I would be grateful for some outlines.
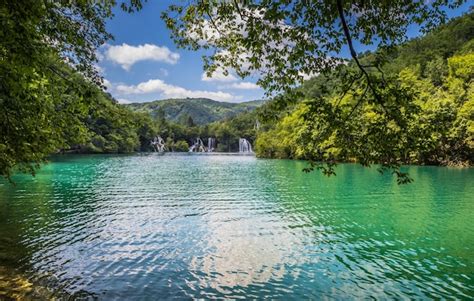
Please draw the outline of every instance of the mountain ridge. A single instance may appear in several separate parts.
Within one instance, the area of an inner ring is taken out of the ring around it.
[[[202,125],[233,117],[244,112],[250,112],[254,110],[265,102],[264,100],[255,100],[238,103],[234,103],[219,101],[207,98],[173,98],[169,99],[154,100],[150,102],[123,104],[126,107],[135,112],[149,113],[152,118],[157,119],[163,117],[167,120],[182,123],[187,122],[191,118],[194,124],[198,125]]]

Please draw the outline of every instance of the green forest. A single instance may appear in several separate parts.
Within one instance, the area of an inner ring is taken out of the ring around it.
[[[77,144],[69,149],[84,152],[113,152],[150,151],[150,139],[159,134],[165,139],[168,151],[187,151],[195,137],[216,137],[219,151],[238,151],[238,137],[244,137],[254,143],[258,157],[346,161],[359,161],[363,152],[368,164],[385,159],[375,150],[383,144],[374,133],[374,128],[382,128],[397,140],[396,151],[397,160],[405,164],[472,165],[474,152],[474,13],[449,22],[450,23],[423,37],[411,41],[394,49],[363,54],[362,60],[367,63],[382,56],[388,62],[383,65],[382,73],[413,99],[403,111],[406,129],[389,123],[369,103],[359,107],[353,112],[349,112],[360,95],[356,93],[348,93],[341,98],[339,93],[343,84],[339,73],[350,73],[354,67],[350,63],[333,74],[321,75],[307,81],[293,92],[279,97],[295,97],[283,111],[277,104],[278,99],[268,101],[255,111],[259,102],[245,103],[238,105],[228,104],[244,111],[227,118],[230,109],[222,110],[222,103],[199,99],[165,100],[143,104],[119,105],[105,93],[96,92],[97,102],[101,105],[92,109],[88,118],[84,120],[88,134],[86,143]],[[330,107],[333,114],[350,115],[345,126],[352,129],[349,137],[333,132],[329,135],[320,135],[324,126],[332,122],[335,116],[319,115],[310,107]],[[214,108],[206,115],[201,112],[207,107]],[[182,105],[190,107],[183,112]],[[257,122],[262,124],[257,132]],[[323,152],[315,152],[323,148]]]
[[[353,60],[348,61],[264,102],[257,101],[235,105],[219,103],[205,100],[167,100],[159,107],[160,101],[143,104],[120,105],[106,92],[99,79],[83,76],[88,70],[73,69],[60,58],[57,51],[34,43],[36,36],[15,34],[20,22],[28,32],[27,24],[37,22],[35,15],[19,10],[16,17],[7,19],[0,49],[7,58],[0,61],[0,72],[10,76],[2,80],[1,111],[0,173],[8,178],[13,168],[32,173],[49,154],[70,152],[85,153],[123,153],[151,151],[150,141],[159,134],[164,139],[167,151],[186,151],[196,137],[216,137],[217,151],[230,152],[237,151],[239,137],[248,139],[255,147],[257,157],[302,159],[309,160],[312,169],[320,160],[332,164],[343,161],[358,162],[364,165],[379,163],[389,166],[404,164],[473,165],[474,158],[474,13],[468,13],[420,37],[398,46],[382,48],[375,52],[361,54],[360,60],[369,70],[368,78],[378,83],[377,97],[384,98],[384,103],[364,100],[370,85],[362,80]],[[108,36],[98,23],[103,32],[90,37],[90,43],[100,45]],[[76,51],[87,51],[78,40]],[[18,43],[31,43],[31,47],[21,48]],[[66,31],[66,38],[75,38],[72,33]],[[38,16],[45,12],[38,8]]]
[[[244,0],[0,0],[0,300],[474,300],[474,1],[460,0]]]
[[[263,100],[248,101],[240,103],[223,102],[202,98],[186,98],[184,99],[166,99],[141,103],[132,103],[125,106],[131,109],[135,112],[144,112],[149,114],[154,118],[164,115],[167,120],[184,124],[191,116],[193,124],[202,125],[217,121],[224,119],[228,119],[242,113],[253,111],[263,103]]]
[[[343,95],[340,88],[347,84],[341,80],[340,72],[350,74],[355,67],[352,61],[334,74],[322,75],[305,82],[298,90],[300,96],[294,104],[286,108],[285,113],[277,113],[276,122],[266,126],[258,135],[256,142],[257,155],[263,157],[324,160],[329,161],[353,161],[365,163],[397,161],[404,164],[471,165],[474,161],[474,16],[472,13],[454,20],[423,37],[412,40],[394,49],[381,49],[374,53],[366,53],[361,58],[362,63],[368,65],[373,61],[382,59],[384,63],[379,70],[373,70],[374,74],[385,77],[387,83],[382,92],[389,94],[389,90],[396,88],[404,94],[406,100],[394,100],[386,105],[398,106],[398,114],[403,123],[397,124],[383,113],[380,108],[371,103],[356,105],[364,87],[360,86]],[[340,121],[347,132],[332,130],[331,125]],[[387,139],[392,139],[391,143],[386,143]],[[323,106],[326,110],[319,110]]]

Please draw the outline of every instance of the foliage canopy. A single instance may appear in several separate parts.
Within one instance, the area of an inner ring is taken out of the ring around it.
[[[451,160],[451,154],[459,154],[459,161],[472,155],[472,13],[465,19],[466,30],[458,37],[435,38],[441,47],[425,39],[416,41],[401,49],[395,46],[405,40],[407,27],[416,24],[426,31],[444,22],[446,15],[444,7],[454,8],[466,1],[447,1],[307,1],[297,0],[227,1],[205,0],[172,5],[162,15],[177,44],[188,49],[213,49],[211,55],[205,57],[205,68],[210,73],[218,69],[234,72],[241,76],[258,76],[258,82],[269,94],[278,96],[262,110],[260,118],[277,121],[258,137],[260,154],[275,154],[265,146],[280,136],[290,148],[277,151],[285,156],[303,158],[315,162],[321,159],[330,163],[323,171],[331,175],[331,165],[338,160],[356,160],[362,164],[381,163],[405,179],[397,168],[415,154],[425,161],[440,161],[438,151]],[[9,178],[13,167],[33,173],[46,156],[58,150],[79,149],[94,152],[126,152],[147,149],[150,138],[159,133],[168,138],[175,149],[184,149],[185,140],[191,135],[214,135],[225,142],[221,145],[231,151],[235,136],[245,134],[255,139],[257,132],[253,126],[256,116],[249,113],[223,122],[197,127],[193,118],[185,116],[182,121],[188,128],[160,117],[154,122],[147,114],[133,113],[121,107],[108,95],[101,90],[101,79],[95,69],[97,48],[113,37],[105,29],[106,20],[112,16],[112,8],[118,4],[125,10],[131,12],[142,8],[142,0],[116,1],[37,1],[33,0],[15,1],[1,0],[0,5],[0,109],[0,173]],[[361,56],[353,46],[357,44],[379,46],[380,51]],[[347,45],[352,60],[344,59],[340,56]],[[302,81],[317,75],[316,79],[296,88]],[[423,46],[423,42],[433,47],[432,51]]]

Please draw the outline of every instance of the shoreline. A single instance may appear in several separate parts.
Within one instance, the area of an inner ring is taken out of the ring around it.
[[[189,152],[165,152],[161,153],[157,152],[141,152],[119,153],[97,153],[75,152],[71,152],[55,153],[50,155],[49,158],[59,156],[101,156],[99,155],[108,156],[133,156],[137,155],[142,156],[168,156],[172,155],[181,156],[244,156],[255,157],[258,159],[279,160],[302,161],[309,161],[305,159],[287,158],[265,157],[258,156],[255,152],[250,153],[230,152]],[[421,167],[445,167],[462,169],[467,168],[474,168],[474,164],[470,164],[467,162],[449,162],[446,164],[433,164],[401,163],[399,167],[408,167],[412,166]],[[350,160],[346,161],[337,161],[335,165],[344,164],[361,164],[355,161]],[[382,163],[371,163],[370,166],[377,166],[382,165]],[[325,162],[319,161],[321,163],[325,164]]]
[[[52,291],[46,287],[34,282],[30,278],[14,269],[0,264],[0,300],[54,300],[54,295]]]

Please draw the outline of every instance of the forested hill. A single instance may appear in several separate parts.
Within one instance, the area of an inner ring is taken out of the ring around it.
[[[379,49],[375,52],[362,54],[360,61],[365,68],[383,103],[374,96],[367,96],[368,85],[353,61],[334,72],[313,78],[298,88],[302,95],[287,106],[285,111],[270,108],[276,101],[268,102],[262,109],[275,111],[276,120],[263,124],[258,134],[255,148],[259,156],[266,157],[309,159],[316,161],[354,161],[366,164],[375,163],[394,164],[424,164],[470,166],[474,165],[474,13],[471,12],[453,20],[425,35],[391,49]]]
[[[184,99],[173,99],[157,100],[152,102],[127,104],[126,106],[136,112],[141,112],[150,114],[155,119],[164,117],[167,120],[184,124],[192,123],[198,125],[202,125],[232,117],[244,112],[249,112],[254,110],[262,104],[263,100],[248,101],[250,102],[234,103],[222,102],[204,98],[186,98]]]

